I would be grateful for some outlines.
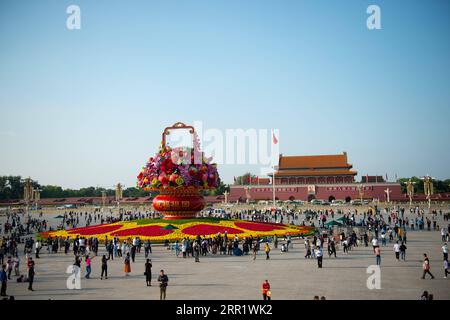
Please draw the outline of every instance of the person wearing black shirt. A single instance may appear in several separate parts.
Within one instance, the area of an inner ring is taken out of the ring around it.
[[[34,262],[31,257],[28,262],[28,279],[29,283],[28,290],[33,291],[34,291],[32,287],[34,279],[35,272],[34,270],[35,262]]]
[[[151,280],[152,276],[151,274],[152,264],[150,259],[147,259],[145,265],[145,271],[144,275],[146,276],[146,280],[147,286],[151,286]]]
[[[105,279],[108,279],[107,268],[108,268],[107,263],[107,261],[110,259],[105,257],[107,256],[105,255],[103,255],[101,262],[101,280],[103,280],[103,275],[105,275]]]
[[[160,282],[160,300],[165,300],[166,298],[166,290],[168,285],[168,281],[169,281],[168,277],[164,272],[164,270],[161,270],[158,278],[158,282]]]

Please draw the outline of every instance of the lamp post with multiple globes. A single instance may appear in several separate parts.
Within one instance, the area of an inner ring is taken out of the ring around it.
[[[430,210],[431,206],[431,195],[435,194],[434,193],[434,189],[433,180],[435,178],[430,177],[427,173],[427,175],[422,178],[422,179],[424,183],[424,192],[428,201],[428,207]]]

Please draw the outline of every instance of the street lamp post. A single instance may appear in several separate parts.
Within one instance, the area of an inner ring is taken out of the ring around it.
[[[33,189],[33,197],[35,209],[37,210],[39,201],[40,201],[40,192],[43,191],[38,188],[35,189]]]
[[[410,207],[412,206],[412,202],[414,194],[414,186],[416,183],[417,182],[413,182],[410,178],[409,181],[404,184],[406,184],[407,192],[408,196],[410,201],[409,202]]]
[[[123,187],[119,182],[116,186],[115,193],[115,200],[116,200],[119,211],[120,214],[120,202],[123,198]]]
[[[359,184],[358,187],[359,196],[360,196],[361,205],[363,204],[364,188],[362,184]]]
[[[225,204],[228,204],[228,195],[231,194],[227,191],[225,191],[224,194],[225,199],[224,200]]]
[[[390,193],[393,191],[388,188],[387,189],[383,191],[386,193],[387,199],[387,203],[390,203]]]
[[[29,205],[33,200],[34,194],[32,185],[31,180],[32,179],[29,178],[25,179],[24,190],[24,199],[26,206],[26,210],[27,216],[29,213]]]
[[[106,204],[106,195],[107,197],[106,192],[104,189],[102,192],[101,190],[102,198],[102,213],[104,210],[104,208]]]
[[[431,195],[433,195],[434,191],[433,178],[428,175],[427,174],[424,178],[423,176],[424,186],[424,192],[428,201],[428,207],[430,210],[431,206]]]
[[[245,188],[246,194],[246,203],[248,204],[250,201],[251,197],[250,190],[251,192],[251,187],[247,187]]]

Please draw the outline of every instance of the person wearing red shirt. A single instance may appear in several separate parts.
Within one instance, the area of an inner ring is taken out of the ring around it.
[[[270,284],[269,284],[268,280],[265,280],[262,285],[262,290],[263,300],[271,300]]]

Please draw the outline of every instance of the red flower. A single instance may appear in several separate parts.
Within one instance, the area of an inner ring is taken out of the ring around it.
[[[169,157],[168,159],[164,160],[162,164],[161,165],[160,169],[161,171],[166,173],[167,174],[171,174],[175,171],[176,167],[175,165]]]
[[[235,222],[235,225],[240,228],[252,231],[258,231],[265,232],[270,231],[283,229],[283,226],[281,225],[270,224],[264,223],[243,222],[242,222]]]
[[[117,225],[101,225],[86,227],[75,228],[67,231],[70,234],[78,234],[82,236],[86,236],[100,234],[107,234],[107,233],[115,231],[123,227],[119,224]]]
[[[141,226],[143,227],[138,227],[130,229],[121,230],[117,232],[114,233],[113,236],[123,237],[134,236],[155,236],[153,237],[167,235],[173,232],[173,230],[167,230],[160,226]]]
[[[191,226],[184,229],[181,231],[185,234],[192,235],[211,235],[219,233],[219,232],[223,234],[225,231],[229,234],[239,234],[244,232],[242,231],[234,228],[217,225],[202,224],[198,224],[198,225]]]

